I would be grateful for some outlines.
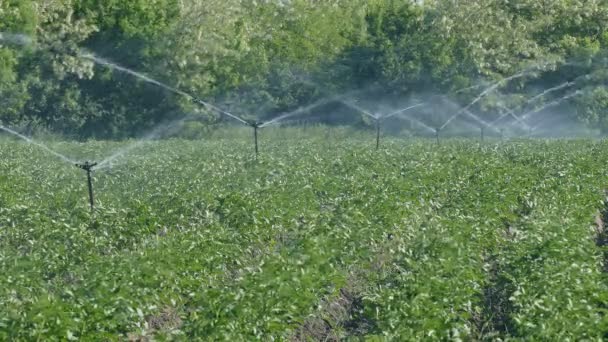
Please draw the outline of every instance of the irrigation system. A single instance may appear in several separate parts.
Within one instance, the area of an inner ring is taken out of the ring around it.
[[[501,79],[489,85],[485,84],[479,84],[451,92],[455,94],[468,90],[485,87],[470,103],[460,108],[451,116],[441,124],[433,127],[414,117],[406,114],[409,110],[426,105],[436,106],[432,101],[417,103],[392,112],[373,114],[369,111],[349,101],[345,100],[346,94],[324,98],[309,105],[278,116],[268,121],[248,120],[174,87],[165,84],[140,73],[113,63],[89,53],[84,53],[79,56],[116,71],[126,73],[153,85],[160,87],[175,94],[185,97],[211,111],[232,119],[241,124],[252,128],[255,158],[259,159],[259,130],[268,126],[278,124],[299,115],[308,113],[313,109],[332,102],[341,103],[372,119],[375,126],[375,149],[379,150],[381,141],[382,129],[382,122],[389,118],[394,117],[406,120],[418,126],[427,132],[434,135],[437,145],[440,145],[440,133],[456,119],[464,115],[472,119],[479,125],[481,143],[485,139],[487,129],[493,129],[499,133],[502,142],[505,138],[505,125],[498,126],[501,120],[510,116],[513,120],[510,125],[517,123],[527,130],[527,136],[531,138],[538,125],[533,126],[526,122],[534,115],[582,93],[580,90],[573,91],[557,99],[519,115],[502,104],[498,104],[504,111],[497,119],[487,122],[471,111],[474,105],[509,81],[527,76],[534,73],[531,68]],[[66,162],[76,166],[86,172],[90,207],[93,212],[95,207],[92,174],[93,170],[101,170],[110,166],[112,161],[123,156],[131,150],[141,145],[142,141],[137,142],[117,151],[109,157],[98,163],[88,161],[80,163],[10,128],[0,125],[0,130],[6,132],[42,149]],[[550,93],[573,87],[577,81],[568,81],[544,90],[526,101],[525,105],[535,103],[544,98]],[[23,41],[24,37],[20,36],[10,36],[17,41]],[[434,95],[444,97],[445,95]],[[0,33],[0,38],[4,38]]]
[[[375,142],[376,150],[380,149],[382,122],[388,118],[395,117],[407,120],[434,134],[437,146],[440,144],[440,133],[451,123],[456,119],[464,115],[474,120],[479,125],[481,142],[485,141],[486,129],[492,129],[498,131],[502,142],[505,138],[505,126],[497,127],[498,123],[506,117],[510,117],[514,119],[511,124],[517,123],[527,129],[527,136],[532,137],[534,132],[541,124],[533,126],[527,123],[531,116],[548,108],[558,105],[564,101],[583,93],[578,89],[548,103],[519,115],[502,104],[498,104],[505,112],[492,122],[487,122],[471,112],[470,108],[484,97],[508,80],[525,76],[527,73],[520,73],[497,82],[481,92],[472,102],[461,108],[453,115],[448,118],[444,123],[433,128],[406,113],[415,108],[427,105],[432,101],[419,103],[388,113],[379,113],[373,114],[367,110],[350,102],[342,100],[341,97],[336,96],[318,101],[308,106],[286,113],[266,122],[258,120],[247,120],[191,95],[180,90],[166,85],[141,74],[98,58],[89,57],[89,58],[100,64],[128,73],[145,81],[186,97],[203,106],[237,121],[253,129],[253,140],[256,161],[259,157],[259,143],[258,138],[260,129],[276,124],[300,114],[306,113],[314,108],[330,102],[340,102],[371,118],[375,126]],[[92,171],[107,168],[113,160],[121,157],[131,150],[141,145],[142,140],[130,145],[116,152],[109,157],[98,163],[88,161],[80,163],[10,128],[0,125],[0,129],[44,150],[66,162],[76,166],[86,172],[90,208],[93,213],[95,206]],[[567,82],[546,90],[528,100],[526,104],[534,102],[552,92],[571,87],[575,82]]]
[[[340,101],[345,105],[369,117],[374,121],[376,142],[375,147],[378,151],[380,146],[381,128],[381,123],[386,119],[393,117],[397,117],[408,120],[412,122],[418,122],[422,127],[429,128],[426,125],[413,118],[407,116],[406,117],[404,113],[412,109],[425,105],[427,103],[420,103],[413,105],[408,106],[404,108],[385,114],[379,113],[373,114],[369,111],[351,102],[345,101]]]

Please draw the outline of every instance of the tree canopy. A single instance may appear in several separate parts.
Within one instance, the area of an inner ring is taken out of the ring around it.
[[[91,53],[137,71],[245,117],[267,119],[330,95],[365,89],[364,95],[373,100],[395,103],[408,98],[440,94],[463,107],[479,95],[478,85],[488,85],[523,71],[528,75],[503,84],[474,105],[473,110],[490,120],[507,108],[523,112],[533,110],[574,92],[579,92],[560,105],[561,110],[584,123],[608,130],[606,77],[608,73],[608,0],[500,0],[440,1],[366,0],[276,0],[256,1],[234,0],[48,0],[5,0],[0,3],[0,122],[25,130],[45,129],[78,138],[122,138],[141,132],[165,120],[190,115],[209,121],[220,120],[217,114],[178,95],[86,59],[82,54]],[[553,87],[557,90],[543,94],[545,90]]]

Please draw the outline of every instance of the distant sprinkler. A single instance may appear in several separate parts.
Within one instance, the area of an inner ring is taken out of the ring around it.
[[[254,132],[254,138],[255,154],[257,160],[259,154],[258,141],[258,129],[262,127],[263,123],[256,120],[252,120],[247,122],[247,126],[248,125],[253,128]]]
[[[440,142],[439,137],[441,136],[439,136],[441,129],[440,127],[436,127],[434,130],[435,132],[435,136],[437,145],[439,145]]]
[[[504,136],[505,128],[500,128],[500,137],[501,141],[504,141]]]
[[[87,161],[83,164],[74,164],[79,168],[85,170],[87,174],[87,179],[89,196],[89,200],[91,211],[95,210],[94,209],[94,198],[92,182],[92,175],[91,177],[92,168],[98,164],[96,163],[91,163]]]
[[[380,119],[379,117],[375,119],[376,131],[376,150],[379,150],[380,138]]]
[[[484,126],[480,126],[480,141],[483,142],[484,140],[484,132],[485,128]]]

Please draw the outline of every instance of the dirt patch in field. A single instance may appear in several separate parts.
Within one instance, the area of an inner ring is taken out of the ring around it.
[[[355,292],[343,288],[335,298],[323,302],[320,314],[308,318],[295,332],[290,340],[295,342],[304,341],[339,341],[346,335],[350,337],[357,336],[364,336],[375,328],[375,322],[365,317],[362,297]]]
[[[503,276],[499,265],[495,256],[491,255],[486,257],[486,264],[488,267],[488,281],[482,292],[483,296],[481,303],[483,304],[482,311],[474,313],[472,320],[475,325],[479,340],[491,340],[500,339],[501,336],[508,336],[513,330],[513,323],[511,319],[511,315],[513,311],[513,307],[509,299],[514,291],[514,288],[509,280]]]
[[[132,333],[128,334],[128,341],[133,342],[142,342],[155,341],[154,336],[159,332],[169,332],[180,328],[183,323],[178,311],[174,308],[170,307],[165,307],[160,313],[146,317],[146,329],[144,334],[140,334]]]
[[[604,196],[603,205],[601,209],[596,213],[594,226],[595,232],[595,242],[598,247],[604,247],[608,246],[608,230],[606,226],[608,222],[608,190],[604,190]],[[603,252],[603,263],[602,267],[604,272],[608,272],[608,250]]]

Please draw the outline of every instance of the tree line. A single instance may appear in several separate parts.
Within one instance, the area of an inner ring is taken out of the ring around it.
[[[608,89],[605,84],[608,73],[608,0],[476,0],[460,1],[438,0],[204,0],[5,0],[0,3],[0,122],[24,131],[47,130],[76,138],[123,138],[145,131],[164,121],[189,115],[208,126],[225,119],[185,98],[83,58],[83,53],[92,53],[209,101],[246,118],[268,119],[328,96],[357,92],[353,96],[371,104],[397,105],[407,99],[424,99],[439,94],[446,95],[442,101],[461,106],[471,102],[485,88],[504,78],[526,71],[528,75],[500,85],[470,109],[490,121],[507,108],[522,113],[573,93],[558,108],[575,119],[608,132]],[[337,103],[327,103],[322,110],[329,113],[350,110]],[[428,112],[429,122],[434,120],[440,108]],[[543,96],[543,90],[559,88]]]

